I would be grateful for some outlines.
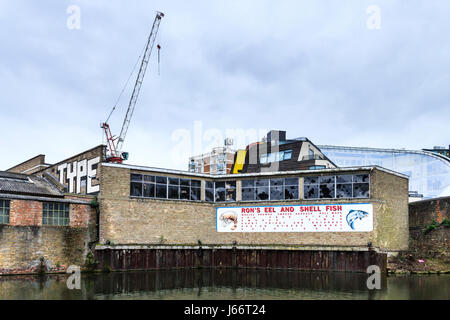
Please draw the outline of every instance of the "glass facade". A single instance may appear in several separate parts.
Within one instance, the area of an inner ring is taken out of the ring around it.
[[[427,198],[450,196],[450,159],[427,152],[420,151],[396,150],[329,146],[318,146],[324,154],[340,167],[348,167],[377,165],[409,176],[409,190],[417,192]]]

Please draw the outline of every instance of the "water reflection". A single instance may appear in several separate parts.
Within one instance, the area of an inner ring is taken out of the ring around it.
[[[0,299],[162,299],[274,299],[437,299],[449,299],[450,275],[435,276],[381,277],[381,290],[368,290],[366,284],[368,275],[363,273],[319,272],[309,272],[278,270],[241,270],[227,269],[223,270],[203,269],[200,270],[182,270],[97,274],[82,274],[81,290],[69,290],[66,285],[67,275],[52,275],[42,277],[24,276],[0,277]]]

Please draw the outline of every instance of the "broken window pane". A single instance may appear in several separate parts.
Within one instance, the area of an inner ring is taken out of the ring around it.
[[[155,178],[154,176],[144,175],[144,181],[147,182],[155,182]]]
[[[214,187],[214,182],[210,181],[205,181],[205,188],[209,189],[213,189]]]
[[[255,200],[255,188],[242,188],[242,200],[245,201]]]
[[[285,179],[270,179],[270,185],[273,186],[283,186],[284,180]]]
[[[334,185],[335,181],[335,176],[322,176],[320,177],[319,178],[319,183],[322,184],[329,184],[333,183]]]
[[[131,174],[131,181],[137,182],[141,182],[143,178],[143,175],[139,174]]]
[[[226,201],[235,201],[236,199],[236,190],[234,189],[227,189],[226,192]]]
[[[369,184],[367,183],[354,183],[353,186],[353,197],[358,198],[368,198],[369,196]]]
[[[208,189],[210,188],[206,189],[205,190],[205,201],[212,202],[214,202],[214,193],[213,189]]]
[[[226,183],[226,187],[227,189],[232,188],[236,188],[236,181],[227,181]]]
[[[130,195],[133,196],[141,197],[142,195],[142,183],[131,182],[130,187]]]
[[[353,182],[356,183],[368,183],[369,181],[369,176],[368,174],[365,174],[361,175],[354,175]]]
[[[242,187],[245,188],[250,187],[254,187],[255,185],[255,180],[242,180]]]
[[[327,184],[321,184],[320,187],[320,198],[334,198],[335,196],[335,185],[334,183],[331,183]]]
[[[191,187],[196,187],[200,188],[201,186],[201,181],[199,180],[191,180]]]
[[[152,198],[156,195],[154,195],[155,191],[155,185],[150,183],[145,183],[143,186],[143,196],[145,197]]]
[[[256,190],[256,200],[268,200],[269,198],[269,187],[257,187]]]
[[[190,198],[190,187],[182,186],[180,188],[180,199],[187,200],[191,199]]]
[[[185,186],[190,186],[190,181],[191,183],[190,179],[180,179],[180,185]]]
[[[201,190],[200,188],[192,187],[191,186],[190,199],[191,200],[197,201],[201,200]]]
[[[156,184],[156,197],[158,198],[162,198],[166,199],[167,197],[167,185],[165,184]]]
[[[269,179],[263,179],[259,180],[256,180],[255,182],[255,186],[269,186]]]
[[[163,177],[157,176],[155,177],[156,179],[156,183],[163,184],[167,184],[167,177]]]
[[[307,199],[315,199],[319,197],[319,191],[318,193],[319,188],[318,185],[305,185],[304,188],[304,198]]]
[[[270,188],[270,200],[284,200],[284,196],[283,192],[284,190],[283,186],[274,186]]]
[[[217,189],[216,187],[215,198],[215,200],[216,202],[225,201],[225,188],[221,188]]]
[[[171,199],[179,199],[179,188],[180,187],[176,186],[169,185],[168,190],[168,198]]]
[[[299,180],[298,178],[286,178],[285,181],[285,185],[287,185],[298,186]]]
[[[298,199],[299,197],[299,190],[298,186],[285,186],[284,191],[284,196],[286,200],[291,199]]]
[[[304,177],[304,182],[305,186],[307,184],[317,184],[318,182],[318,177]]]
[[[337,184],[336,187],[336,198],[351,198],[352,196],[352,184],[350,183],[348,184]]]
[[[338,175],[340,176],[336,176],[336,182],[339,183],[352,183],[352,175]]]

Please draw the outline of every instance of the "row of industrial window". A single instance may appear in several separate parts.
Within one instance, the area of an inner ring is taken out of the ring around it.
[[[68,226],[70,222],[69,213],[69,204],[65,203],[54,203],[44,202],[43,207],[42,224],[45,225],[64,226]],[[10,208],[10,200],[0,200],[0,224],[9,224]]]
[[[265,200],[278,200],[299,199],[299,178],[279,178],[277,179],[269,179],[247,180],[242,180],[242,201]]]
[[[331,176],[309,177],[304,177],[304,198],[306,199],[353,198],[369,198],[369,174],[361,174],[359,175],[343,175]]]
[[[196,180],[144,175],[138,174],[131,174],[130,195],[134,197],[169,199],[190,200],[197,201],[201,200],[201,180]],[[305,177],[303,191],[304,199],[361,198],[369,198],[369,174],[360,174],[358,175],[346,175],[311,177]],[[299,199],[299,178],[276,178],[269,179],[242,180],[241,190],[242,192],[242,201],[260,201],[283,200]],[[210,202],[231,202],[236,201],[236,181],[205,181],[205,201]]]
[[[201,188],[201,180],[184,179],[160,176],[155,176],[136,174],[131,174],[130,195],[136,197],[167,199],[194,200],[200,200]]]
[[[262,154],[260,157],[260,163],[262,164],[276,162],[287,160],[291,160],[292,156],[292,150],[284,150],[286,151],[275,152],[266,154]]]

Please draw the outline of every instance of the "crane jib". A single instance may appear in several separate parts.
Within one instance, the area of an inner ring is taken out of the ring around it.
[[[107,156],[107,161],[114,162],[121,162],[128,155],[122,156],[121,152],[123,143],[129,127],[130,121],[134,111],[137,100],[143,81],[148,64],[156,38],[157,32],[158,32],[161,19],[164,15],[162,12],[157,12],[150,34],[148,38],[145,50],[140,67],[129,103],[127,111],[123,123],[119,137],[117,138],[113,138],[109,129],[109,125],[105,122],[100,126],[104,129],[108,143],[109,153]],[[115,141],[117,139],[117,146]]]

